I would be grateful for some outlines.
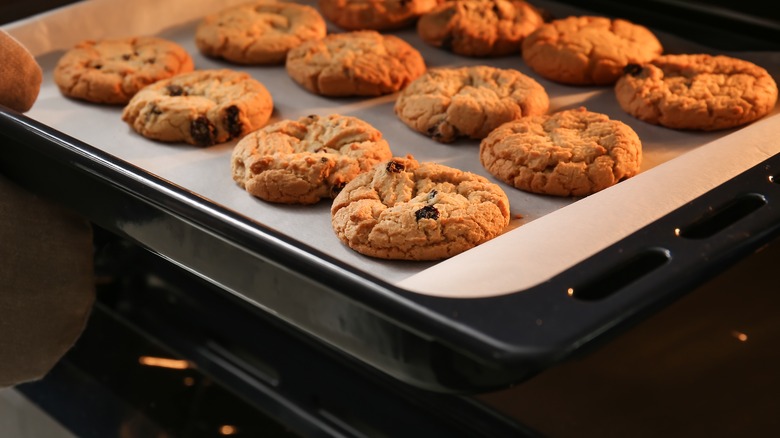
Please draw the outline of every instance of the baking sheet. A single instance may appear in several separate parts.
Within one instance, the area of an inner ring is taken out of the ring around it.
[[[483,169],[478,158],[479,142],[465,140],[441,145],[409,129],[393,114],[394,95],[372,98],[326,98],[307,93],[288,77],[283,67],[238,66],[201,56],[194,44],[194,29],[202,16],[245,0],[136,1],[94,0],[68,6],[2,27],[35,54],[45,73],[40,96],[28,116],[144,169],[149,172],[349,264],[359,270],[410,291],[452,297],[482,297],[522,291],[547,280],[736,175],[780,151],[780,143],[773,138],[780,129],[780,114],[775,113],[742,129],[708,133],[676,131],[643,123],[622,112],[617,104],[611,87],[578,87],[559,85],[541,78],[526,67],[519,55],[487,59],[460,57],[424,44],[413,28],[394,32],[422,52],[428,67],[487,64],[502,68],[515,68],[540,81],[551,97],[551,112],[581,105],[631,125],[643,142],[643,163],[640,175],[583,199],[550,197],[525,193],[496,180]],[[247,194],[231,180],[230,154],[236,141],[205,148],[155,142],[137,135],[121,119],[122,108],[97,105],[63,98],[53,81],[51,71],[63,52],[86,37],[95,39],[133,35],[156,35],[176,41],[190,52],[198,69],[229,68],[250,73],[271,91],[275,106],[271,122],[314,114],[336,113],[357,116],[383,131],[395,155],[413,154],[419,161],[434,161],[486,176],[503,187],[509,197],[513,220],[504,235],[452,258],[441,262],[409,262],[378,260],[360,255],[340,243],[331,229],[328,200],[313,206],[290,206],[266,203]],[[780,53],[725,53],[755,62],[780,79]],[[657,31],[667,53],[713,52],[695,44]],[[587,12],[544,0],[532,2],[559,17]],[[329,33],[340,29],[329,25]]]

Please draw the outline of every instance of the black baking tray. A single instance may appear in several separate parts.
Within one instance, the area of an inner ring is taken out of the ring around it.
[[[71,208],[99,226],[135,242],[255,306],[332,347],[414,386],[442,392],[480,392],[516,384],[560,361],[584,353],[619,334],[625,328],[676,299],[746,255],[760,248],[780,233],[780,185],[780,155],[772,157],[571,268],[534,287],[503,296],[463,299],[430,296],[406,291],[233,212],[120,159],[9,109],[0,107],[0,172],[20,185]],[[740,44],[739,49],[774,49],[768,36],[778,31],[773,25],[747,27],[742,15],[693,13],[685,21],[710,30],[712,43]],[[631,7],[645,14],[653,26],[674,25],[682,15],[651,12],[655,6],[676,5],[668,2],[647,2],[646,8]],[[604,15],[612,11],[633,19],[620,2],[595,2],[591,7]],[[739,41],[721,29],[741,29]],[[160,239],[160,229],[176,239]]]

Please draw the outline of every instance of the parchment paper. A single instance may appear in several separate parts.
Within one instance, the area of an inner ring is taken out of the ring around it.
[[[514,68],[540,81],[551,97],[551,111],[583,106],[631,125],[643,142],[643,163],[640,175],[583,199],[550,197],[525,193],[497,181],[482,168],[478,156],[479,141],[460,141],[453,144],[439,144],[409,129],[392,113],[396,94],[377,98],[330,99],[310,94],[291,80],[282,66],[264,67],[235,65],[201,56],[194,43],[194,29],[202,16],[245,0],[138,0],[131,2],[116,0],[91,0],[59,9],[3,27],[35,54],[44,71],[44,83],[38,99],[29,116],[230,209],[326,253],[368,274],[418,293],[466,298],[504,294],[525,290],[552,277],[758,163],[780,152],[780,143],[775,138],[780,131],[780,116],[777,112],[744,128],[710,133],[677,131],[644,123],[624,113],[617,104],[612,87],[578,87],[555,84],[534,74],[518,55],[486,59],[460,57],[424,44],[412,28],[394,32],[422,52],[428,67],[487,64],[502,68]],[[229,68],[249,73],[266,85],[273,96],[275,107],[271,122],[314,114],[324,115],[337,113],[359,117],[383,131],[395,155],[413,154],[419,161],[434,161],[486,176],[501,185],[509,197],[513,220],[502,236],[442,262],[401,262],[364,257],[340,243],[331,229],[328,200],[313,206],[274,205],[249,196],[231,180],[230,154],[236,141],[206,148],[150,141],[134,133],[121,119],[121,107],[104,106],[63,98],[53,81],[51,71],[63,52],[81,40],[146,34],[162,36],[178,42],[190,52],[198,69]],[[667,53],[715,53],[711,49],[656,31]],[[740,53],[726,54],[753,61],[780,78],[780,53]],[[539,0],[532,3],[560,17],[588,12]],[[341,31],[329,25],[329,32]]]

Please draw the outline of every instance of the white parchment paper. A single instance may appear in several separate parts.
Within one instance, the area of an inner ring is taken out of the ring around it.
[[[44,71],[44,81],[38,101],[27,115],[262,224],[268,226],[378,278],[419,293],[466,298],[518,292],[545,281],[756,164],[780,152],[780,116],[776,113],[740,129],[709,133],[677,131],[640,122],[620,110],[611,87],[577,87],[560,85],[540,78],[525,65],[519,55],[490,59],[463,58],[425,45],[411,28],[393,33],[407,40],[422,53],[429,67],[487,64],[502,68],[514,68],[540,81],[551,97],[551,111],[583,106],[629,124],[643,141],[644,159],[640,175],[584,199],[549,197],[525,193],[497,181],[482,168],[478,156],[479,141],[464,141],[443,145],[408,129],[393,113],[394,95],[372,98],[329,99],[310,94],[293,82],[282,67],[238,66],[201,56],[194,43],[194,30],[202,16],[245,0],[134,0],[91,0],[64,7],[2,27],[34,53]],[[335,113],[356,116],[382,130],[395,155],[413,154],[420,162],[430,160],[483,175],[500,184],[509,196],[513,219],[506,232],[494,240],[447,260],[439,262],[403,262],[366,258],[340,243],[331,229],[328,201],[312,206],[273,205],[251,197],[231,180],[230,154],[236,141],[206,148],[155,142],[139,136],[121,121],[121,107],[104,106],[63,98],[53,81],[51,71],[62,53],[81,40],[134,35],[156,35],[176,41],[192,54],[197,69],[228,68],[248,72],[267,86],[276,105],[271,122],[314,114],[324,115]],[[658,32],[667,53],[715,53],[710,49]],[[780,53],[725,53],[753,61],[780,78]],[[533,2],[559,17],[587,12],[541,0]],[[341,31],[330,25],[329,32]]]

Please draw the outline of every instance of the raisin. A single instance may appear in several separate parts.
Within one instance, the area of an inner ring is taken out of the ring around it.
[[[243,128],[242,124],[239,117],[239,110],[235,104],[225,109],[226,116],[226,120],[227,130],[231,137],[232,138],[241,135]]]
[[[628,74],[635,77],[639,75],[642,72],[643,68],[641,65],[632,63],[626,65],[623,70],[624,74]]]
[[[335,198],[343,189],[346,185],[346,182],[340,182],[342,183],[334,184],[330,189],[330,194],[332,198]]]
[[[214,138],[215,128],[205,116],[200,116],[191,122],[190,132],[195,143],[200,146],[206,146],[214,144]]]
[[[441,41],[439,46],[443,49],[447,50],[451,50],[453,46],[453,42],[454,38],[452,34],[447,34]]]
[[[433,206],[425,206],[415,212],[415,217],[417,221],[424,219],[433,219],[435,220],[439,218],[439,211]]]
[[[396,161],[389,161],[387,164],[386,168],[387,172],[394,173],[399,173],[405,170],[405,166],[403,164]]]
[[[180,85],[171,84],[166,87],[167,91],[170,96],[181,96],[186,95],[186,93],[183,87],[179,86]]]
[[[123,54],[122,57],[123,60],[127,61],[131,59],[131,55],[129,54]]]

